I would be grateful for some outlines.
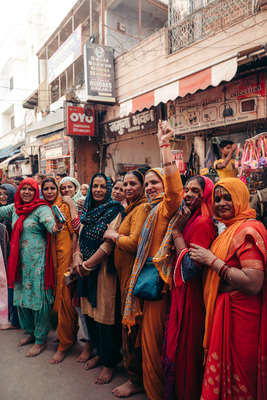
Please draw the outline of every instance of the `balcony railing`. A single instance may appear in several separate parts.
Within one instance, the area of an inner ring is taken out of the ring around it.
[[[211,1],[205,0],[176,0],[170,0],[169,5],[169,54],[173,53],[197,41],[211,36],[230,27],[235,24],[241,22],[255,13],[255,1],[251,0],[215,0]]]

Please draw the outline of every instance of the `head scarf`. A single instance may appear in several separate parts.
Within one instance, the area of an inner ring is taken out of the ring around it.
[[[0,189],[5,189],[7,192],[8,197],[7,200],[7,204],[11,204],[14,203],[14,197],[17,190],[17,188],[11,184],[5,183],[7,184],[2,184],[0,185]]]
[[[104,234],[107,229],[107,225],[111,223],[121,211],[123,216],[124,209],[120,202],[115,201],[111,198],[112,186],[112,182],[110,178],[101,173],[97,173],[92,177],[84,204],[84,206],[80,216],[80,220],[83,225],[79,239],[80,249],[84,260],[89,259],[99,248],[102,243],[102,239]],[[87,276],[78,279],[78,297],[86,297],[93,307],[96,308],[97,277],[99,272],[99,268],[96,268]],[[107,190],[103,201],[97,207],[92,194],[92,186],[93,182],[96,177],[103,177],[107,183]]]
[[[139,299],[133,295],[133,290],[140,272],[148,256],[151,245],[152,242],[158,214],[159,210],[159,205],[163,199],[164,195],[164,191],[156,198],[150,202],[152,208],[143,226],[140,237],[137,253],[130,280],[128,292],[126,298],[122,322],[130,328],[131,326],[136,324],[136,317],[142,314]],[[171,219],[169,223],[164,237],[160,247],[157,253],[152,260],[159,272],[160,276],[166,284],[171,285],[172,279],[172,267],[174,255],[172,235],[171,233],[173,225],[177,217],[177,211]],[[164,172],[162,168],[152,168],[146,172],[146,176],[151,171],[156,173],[162,181],[165,190],[166,184],[166,180]]]
[[[21,234],[23,229],[23,223],[26,218],[30,214],[38,207],[42,205],[49,205],[45,200],[40,199],[39,187],[36,181],[32,178],[25,178],[20,184],[17,190],[14,198],[15,202],[15,209],[16,213],[19,217],[14,225],[11,238],[11,247],[10,254],[8,262],[7,274],[9,287],[13,288],[15,281],[19,281],[19,255],[20,247],[19,243]],[[47,241],[46,258],[44,283],[46,289],[53,287],[54,283],[54,279],[51,255],[50,246],[50,240]],[[20,194],[20,190],[26,183],[35,189],[35,194],[33,200],[29,203],[23,204]]]
[[[80,189],[80,184],[75,178],[67,176],[67,177],[62,178],[59,183],[59,188],[61,188],[61,185],[65,182],[69,181],[72,182],[77,189],[76,193],[73,195],[72,200],[73,200],[78,211],[79,211],[78,208],[77,201],[80,199],[85,199],[85,196],[82,195]]]
[[[63,204],[62,199],[60,193],[59,184],[57,180],[52,176],[47,176],[42,180],[41,187],[41,191],[43,196],[44,196],[43,189],[43,187],[46,182],[44,184],[43,182],[49,178],[53,180],[53,182],[57,189],[57,195],[55,199],[51,204],[52,206],[54,205],[61,206],[59,205]],[[46,181],[49,182],[51,181]]]
[[[147,199],[144,192],[144,182],[143,184],[143,188],[139,196],[132,202],[127,205],[124,211],[126,213],[124,214],[129,214],[133,209],[143,203],[147,203]],[[142,173],[140,171],[136,170],[137,171],[129,171],[129,175],[130,173],[134,173],[134,176],[136,176],[136,174],[140,174],[143,179],[143,183],[144,181],[144,177]],[[140,180],[139,182],[141,183]],[[128,201],[127,202],[128,204]]]
[[[233,218],[226,220],[215,215],[218,220],[226,225],[227,229],[215,239],[210,248],[214,255],[225,262],[228,255],[229,249],[235,233],[239,226],[248,219],[255,219],[256,215],[256,211],[249,207],[249,193],[247,187],[240,179],[234,178],[225,178],[216,183],[214,187],[212,200],[214,205],[214,194],[217,187],[221,186],[227,190],[231,196],[234,205],[235,215]],[[211,269],[206,269],[206,273],[203,279],[204,283],[204,299],[206,310],[205,333],[203,345],[206,353],[207,354],[209,344],[214,311],[215,303],[220,282],[220,278],[214,270],[210,268]]]
[[[201,204],[201,208],[197,209],[191,217],[187,223],[183,231],[183,236],[186,244],[187,243],[188,245],[188,240],[191,234],[195,224],[193,223],[195,222],[201,217],[211,217],[212,213],[212,196],[214,185],[214,184],[211,179],[207,178],[208,177],[201,176],[204,179],[205,183],[204,191],[203,192]],[[199,177],[199,176],[194,176],[194,177],[189,180],[191,181],[194,179]]]

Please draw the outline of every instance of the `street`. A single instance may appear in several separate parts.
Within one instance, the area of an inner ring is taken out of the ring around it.
[[[7,331],[0,331],[0,352],[1,356],[0,377],[0,400],[57,400],[61,399],[68,400],[93,400],[103,399],[101,400],[115,399],[110,390],[127,380],[127,375],[123,369],[121,364],[111,383],[106,385],[98,385],[94,384],[94,380],[99,374],[101,367],[98,367],[90,371],[85,371],[82,364],[75,362],[83,348],[83,343],[79,341],[73,346],[62,363],[55,365],[50,365],[49,360],[56,350],[58,344],[53,341],[56,336],[54,332],[50,332],[48,339],[48,347],[38,356],[34,358],[28,358],[24,356],[31,345],[21,347],[17,347],[17,342],[24,336],[21,330],[11,330]],[[147,400],[145,393],[131,396],[131,400]]]

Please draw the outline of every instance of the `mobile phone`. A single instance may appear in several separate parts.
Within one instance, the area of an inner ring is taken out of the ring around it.
[[[66,285],[68,285],[77,279],[78,279],[78,275],[77,275],[73,277],[72,278],[69,271],[65,273],[64,272],[65,280]]]
[[[66,222],[66,220],[63,214],[57,205],[53,205],[52,208],[52,209],[60,222],[62,223]]]

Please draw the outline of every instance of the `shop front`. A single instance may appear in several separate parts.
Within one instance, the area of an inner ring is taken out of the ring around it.
[[[47,135],[38,137],[39,149],[40,173],[54,175],[58,172],[63,171],[69,173],[70,167],[70,157],[69,138],[64,134],[64,130],[59,130],[61,131],[54,132]]]

